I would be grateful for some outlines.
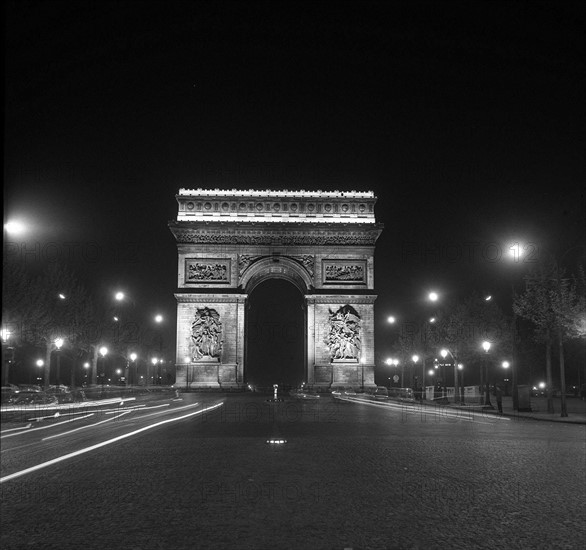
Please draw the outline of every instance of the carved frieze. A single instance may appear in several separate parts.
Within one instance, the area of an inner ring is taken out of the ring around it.
[[[323,260],[322,270],[323,284],[367,284],[366,260]]]
[[[230,283],[230,259],[185,259],[185,284],[216,283]]]
[[[254,246],[269,245],[294,246],[373,246],[382,229],[357,231],[324,232],[312,231],[308,228],[308,232],[287,232],[279,234],[273,231],[247,232],[243,231],[231,232],[225,230],[215,231],[206,230],[182,229],[171,227],[178,243],[183,244],[230,245],[250,245]]]

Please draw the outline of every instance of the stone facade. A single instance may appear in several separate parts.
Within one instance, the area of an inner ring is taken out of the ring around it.
[[[291,281],[305,297],[307,331],[305,374],[308,385],[323,388],[339,385],[374,386],[374,247],[383,226],[375,221],[374,208],[376,197],[370,192],[238,191],[181,189],[177,197],[179,207],[177,220],[168,223],[178,246],[177,339],[177,385],[188,387],[240,387],[244,384],[246,369],[245,314],[247,297],[258,284],[270,278],[280,278]],[[204,314],[204,321],[195,321]]]

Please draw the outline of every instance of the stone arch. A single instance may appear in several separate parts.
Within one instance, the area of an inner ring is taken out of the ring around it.
[[[300,292],[304,301],[304,358],[307,385],[322,389],[341,385],[374,387],[375,354],[374,349],[374,245],[383,228],[375,219],[374,208],[376,197],[372,191],[345,191],[180,189],[176,197],[178,204],[177,219],[168,223],[175,238],[178,252],[177,294],[176,384],[189,388],[243,388],[247,345],[247,300],[256,287],[269,279],[285,279]],[[338,356],[323,335],[331,324],[331,312],[352,305],[360,319],[360,357]],[[217,312],[221,325],[222,352],[213,356],[190,355],[191,329],[197,310],[206,307]]]
[[[255,262],[246,269],[240,280],[240,285],[248,295],[261,283],[266,280],[273,278],[279,278],[284,279],[292,283],[302,294],[306,294],[312,287],[312,281],[306,270],[296,261],[286,257],[266,257]]]

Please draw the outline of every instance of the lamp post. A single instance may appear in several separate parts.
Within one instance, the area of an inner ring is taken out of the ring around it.
[[[414,366],[414,373],[416,368],[416,367],[419,360],[419,356],[416,354],[414,354],[411,359],[412,359]],[[415,390],[416,392],[416,387]]]
[[[445,359],[449,352],[450,356],[451,355],[453,363],[454,375],[454,403],[458,403],[460,395],[458,376],[458,367],[456,358],[454,354],[451,350],[443,348],[440,353],[444,359]]]
[[[457,366],[458,370],[461,372],[460,379],[460,402],[461,404],[465,404],[465,400],[464,381],[464,365],[460,362]]]
[[[103,391],[105,380],[105,367],[104,363],[106,354],[107,355],[108,351],[107,347],[103,346],[99,348],[99,354],[101,355],[102,359],[102,371],[100,374],[101,379],[102,391]]]
[[[9,382],[9,373],[11,364],[14,357],[14,349],[9,342],[12,332],[6,328],[3,328],[1,332],[2,346],[2,385],[7,386]],[[6,351],[10,351],[12,359],[6,357]]]
[[[136,381],[138,377],[138,374],[136,366],[137,366],[136,362],[138,355],[134,352],[130,354],[126,364],[127,365],[126,376],[126,386],[130,385],[130,369],[129,360],[132,361],[133,365],[133,369],[132,369],[135,373],[134,380]]]
[[[151,360],[151,362],[153,366],[153,372],[155,372],[155,368],[158,362],[158,358],[154,357]],[[149,382],[150,379],[147,372],[147,384],[148,386]],[[154,381],[154,377],[153,375],[153,379]]]
[[[83,365],[83,369],[84,368],[86,373],[84,376],[84,381],[82,382],[82,386],[86,385],[87,383],[88,374],[87,373],[90,368],[90,364],[89,362],[85,362]]]
[[[484,405],[492,409],[494,408],[491,403],[490,398],[489,372],[488,369],[488,352],[491,346],[491,342],[485,341],[481,344],[485,352],[485,359],[484,364],[485,362],[485,394]]]
[[[55,346],[57,350],[57,355],[56,376],[56,385],[59,386],[60,384],[60,362],[61,356],[60,352],[62,345],[63,347],[64,340],[61,338],[57,338],[54,342]]]
[[[38,368],[42,368],[44,365],[44,360],[42,359],[37,359],[35,363]],[[38,381],[38,377],[35,377],[34,383]],[[33,383],[33,381],[30,382]]]

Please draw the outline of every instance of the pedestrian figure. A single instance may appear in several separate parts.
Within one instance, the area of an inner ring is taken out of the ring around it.
[[[498,410],[499,414],[503,414],[502,405],[503,391],[501,386],[502,385],[498,384],[495,387],[495,393]]]

